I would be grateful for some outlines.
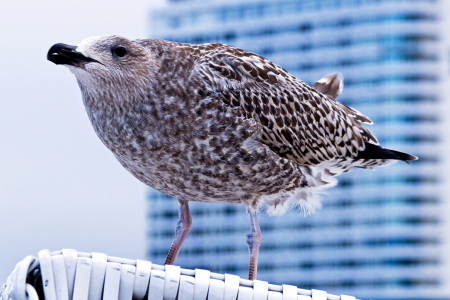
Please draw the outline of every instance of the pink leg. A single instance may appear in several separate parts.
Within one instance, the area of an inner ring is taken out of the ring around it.
[[[183,243],[187,237],[192,226],[192,220],[189,208],[188,201],[179,200],[179,220],[178,220],[175,232],[175,237],[172,244],[165,262],[166,265],[173,265],[175,262],[180,250]]]
[[[262,236],[259,224],[257,219],[257,215],[256,211],[250,211],[249,213],[251,221],[251,225],[250,232],[246,237],[246,241],[249,251],[250,260],[249,267],[249,280],[255,280],[257,276],[258,255],[261,242]]]

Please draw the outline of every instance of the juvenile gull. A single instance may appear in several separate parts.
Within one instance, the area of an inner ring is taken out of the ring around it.
[[[85,38],[77,47],[57,43],[49,50],[47,58],[56,64],[66,65],[76,77],[81,90],[87,113],[97,135],[126,169],[142,182],[179,200],[179,217],[172,246],[165,264],[173,264],[192,225],[188,201],[244,204],[251,219],[251,230],[247,237],[250,258],[249,279],[256,279],[261,234],[257,218],[258,210],[280,215],[296,205],[309,214],[321,206],[317,193],[338,183],[335,177],[355,167],[369,169],[394,163],[398,160],[417,160],[416,156],[380,147],[376,138],[362,123],[372,124],[371,120],[354,109],[336,101],[343,88],[342,75],[330,74],[318,81],[313,88],[265,58],[238,48],[220,44],[195,45],[148,39],[132,40],[117,36]]]

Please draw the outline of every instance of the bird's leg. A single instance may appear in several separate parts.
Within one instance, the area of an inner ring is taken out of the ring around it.
[[[259,224],[257,218],[257,211],[250,209],[249,212],[251,223],[250,233],[246,237],[246,241],[249,251],[249,257],[250,255],[249,264],[249,280],[255,280],[257,275],[258,255],[262,236]]]
[[[187,237],[192,226],[192,220],[189,208],[188,201],[177,200],[179,201],[179,219],[175,231],[175,237],[173,241],[164,265],[173,265],[175,262],[180,250],[183,243]]]

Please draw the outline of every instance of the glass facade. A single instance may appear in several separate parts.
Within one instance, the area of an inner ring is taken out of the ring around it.
[[[166,8],[153,11],[151,18],[153,32],[150,37],[190,43],[225,43],[263,55],[310,84],[332,72],[343,72],[345,88],[338,100],[368,115],[376,124],[369,127],[384,147],[412,153],[421,157],[409,166],[400,162],[387,168],[379,168],[375,171],[355,170],[339,177],[339,184],[324,196],[324,208],[313,215],[305,217],[295,210],[282,217],[259,216],[263,238],[260,252],[258,278],[277,284],[293,284],[303,288],[314,288],[337,294],[350,294],[359,298],[402,299],[450,299],[450,227],[448,219],[450,204],[445,192],[448,179],[446,149],[448,142],[446,112],[450,110],[448,95],[450,48],[446,31],[448,3],[444,1],[420,0],[404,1],[361,0],[245,1],[171,1]],[[243,206],[191,203],[193,227],[176,263],[187,268],[206,268],[215,272],[232,273],[247,277],[248,253],[245,241],[250,222]],[[149,243],[149,259],[163,263],[171,243],[177,218],[177,201],[151,190],[148,197]]]

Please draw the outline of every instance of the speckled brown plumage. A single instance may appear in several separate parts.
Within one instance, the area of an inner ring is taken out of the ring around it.
[[[253,119],[262,125],[262,141],[276,153],[301,165],[316,165],[322,162],[331,160],[336,157],[356,156],[358,152],[364,150],[365,142],[377,143],[376,139],[367,129],[362,126],[360,122],[371,123],[369,119],[358,112],[318,92],[280,67],[262,57],[237,48],[218,44],[211,44],[206,46],[188,47],[196,49],[198,59],[194,71],[201,75],[213,95],[223,101],[227,106],[240,108],[239,114],[248,119]]]
[[[131,41],[121,37],[113,37],[85,39],[75,50],[91,60],[80,65],[67,65],[78,79],[87,113],[98,136],[113,153],[123,166],[141,181],[166,194],[188,201],[243,203],[254,210],[263,207],[270,213],[282,213],[292,206],[299,205],[309,212],[321,205],[314,195],[322,189],[336,184],[335,176],[354,167],[371,168],[392,163],[397,159],[406,160],[415,157],[387,151],[377,145],[377,139],[361,124],[372,122],[357,111],[336,101],[329,93],[321,93],[261,56],[230,46],[219,44],[191,45],[158,40],[141,40]],[[384,154],[373,157],[365,151],[367,144],[382,150]],[[127,50],[125,57],[118,57],[113,51],[120,46]]]

